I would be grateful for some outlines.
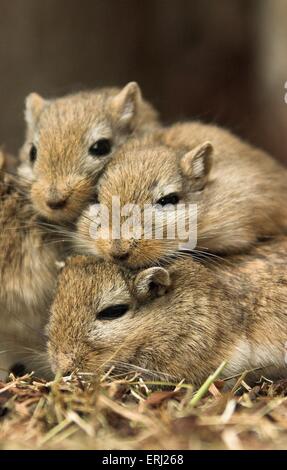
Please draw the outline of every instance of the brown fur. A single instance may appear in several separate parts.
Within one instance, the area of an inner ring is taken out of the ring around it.
[[[287,207],[284,203],[287,199],[287,170],[265,152],[245,142],[226,130],[213,125],[204,125],[195,121],[194,123],[178,124],[164,130],[162,134],[162,141],[176,150],[181,146],[196,146],[207,140],[211,142],[214,150],[213,155],[213,163],[209,177],[209,183],[206,187],[201,204],[202,216],[200,217],[201,225],[199,229],[199,245],[211,251],[229,253],[247,248],[259,238],[275,235],[287,229]]]
[[[247,368],[275,366],[276,371],[285,366],[284,357],[287,338],[287,277],[286,272],[287,250],[287,239],[283,238],[255,248],[249,255],[235,256],[217,266],[210,264],[204,265],[189,259],[177,261],[166,269],[153,267],[137,274],[121,270],[117,265],[80,256],[69,260],[60,277],[56,298],[52,307],[49,328],[49,353],[51,366],[54,371],[60,370],[64,373],[76,369],[98,375],[113,366],[115,375],[136,369],[148,378],[182,379],[198,385],[224,360],[229,360],[224,376],[239,373]],[[98,318],[100,310],[115,304],[129,304],[129,311],[119,318],[111,320],[102,320]]]
[[[5,171],[0,171],[0,227],[1,231],[0,244],[0,275],[1,279],[0,292],[0,374],[8,370],[15,361],[20,362],[34,369],[39,365],[36,350],[43,344],[42,331],[43,326],[47,319],[47,310],[50,303],[58,272],[56,262],[62,258],[62,245],[43,229],[37,222],[36,216],[25,196],[24,190],[14,177],[9,176]],[[0,161],[5,162],[5,156],[1,153]]]
[[[249,249],[258,239],[275,235],[284,232],[287,226],[287,174],[286,169],[265,153],[247,144],[223,129],[197,123],[189,123],[171,127],[138,141],[126,145],[114,158],[99,181],[98,188],[99,202],[111,207],[112,196],[120,196],[121,204],[134,203],[143,208],[144,204],[155,204],[159,198],[175,191],[180,196],[180,203],[196,203],[198,208],[197,239],[197,250],[223,254],[240,252]],[[176,253],[179,246],[179,240],[157,239],[148,240],[142,239],[115,241],[102,238],[100,230],[96,240],[90,236],[91,221],[88,209],[79,221],[78,236],[79,246],[87,253],[110,259],[125,253],[129,253],[129,258],[125,260],[125,264],[130,267],[148,266]],[[163,141],[166,145],[160,145]]]
[[[89,92],[82,92],[49,101],[45,100],[35,93],[28,96],[26,108],[27,132],[26,141],[21,152],[21,158],[23,162],[20,168],[20,174],[28,180],[30,184],[31,200],[36,211],[47,218],[58,223],[70,222],[77,218],[81,211],[94,196],[97,178],[118,147],[133,133],[140,134],[157,125],[157,115],[153,108],[146,102],[142,100],[140,90],[136,83],[132,82],[121,90],[116,88],[105,88]],[[89,155],[89,147],[102,138],[110,139],[112,143],[112,150],[109,155],[98,157]],[[65,207],[55,209],[48,206],[47,202],[52,199],[59,200],[67,200]],[[37,148],[37,159],[33,164],[29,160],[29,154],[32,144]]]

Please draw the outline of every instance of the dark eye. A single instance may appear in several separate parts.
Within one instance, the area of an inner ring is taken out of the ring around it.
[[[99,204],[99,201],[98,194],[94,194],[90,199],[90,204]]]
[[[159,199],[156,204],[163,206],[167,205],[169,204],[174,205],[178,204],[180,199],[178,195],[176,193],[172,193]]]
[[[102,320],[112,320],[120,317],[124,315],[129,309],[129,305],[125,304],[120,304],[108,307],[101,311],[97,314],[97,319]]]
[[[112,144],[110,140],[108,139],[103,139],[105,138],[98,140],[97,142],[90,147],[89,151],[90,155],[95,156],[103,156],[107,155],[111,152]]]
[[[30,162],[33,163],[36,161],[37,157],[37,149],[35,145],[32,145],[29,153]]]

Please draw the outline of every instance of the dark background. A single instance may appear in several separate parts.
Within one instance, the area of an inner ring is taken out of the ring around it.
[[[0,58],[1,76],[0,99],[1,106],[0,139],[9,150],[16,151],[24,136],[23,106],[25,95],[34,90],[45,96],[55,96],[82,88],[90,88],[105,85],[123,85],[130,80],[138,80],[147,98],[157,106],[165,123],[180,119],[195,118],[219,123],[230,128],[239,134],[270,151],[277,157],[287,162],[287,105],[284,101],[285,90],[284,86],[287,79],[287,0],[0,0]]]

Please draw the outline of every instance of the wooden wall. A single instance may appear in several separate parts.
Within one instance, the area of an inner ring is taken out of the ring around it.
[[[279,158],[287,160],[287,105],[284,101],[284,84],[287,79],[287,2],[283,0],[4,0],[0,0],[0,101],[1,105],[0,140],[11,150],[15,151],[23,139],[23,104],[25,96],[33,90],[47,96],[56,96],[76,89],[106,85],[122,85],[131,80],[138,80],[147,98],[151,99],[159,109],[165,122],[170,122],[177,119],[196,118],[220,123],[231,128],[241,135],[273,152]]]

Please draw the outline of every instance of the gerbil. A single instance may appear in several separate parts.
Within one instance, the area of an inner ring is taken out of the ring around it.
[[[6,176],[10,175],[14,175],[17,173],[17,169],[19,164],[19,159],[15,156],[4,151],[0,149],[0,171],[3,175],[0,175],[0,181],[4,182],[3,181],[5,178],[5,174]]]
[[[153,205],[158,214],[179,208],[179,204],[188,204],[192,203],[197,205],[197,226],[191,230],[197,231],[196,250],[220,254],[230,254],[246,250],[259,239],[278,234],[287,228],[287,170],[266,154],[248,145],[226,131],[216,127],[196,123],[185,125],[179,125],[163,131],[163,137],[158,140],[152,136],[125,145],[108,165],[98,184],[98,201],[111,211],[113,197],[120,197],[121,207],[133,202],[143,210],[145,204]],[[91,230],[94,206],[90,206],[79,220],[76,239],[85,253],[123,262],[130,267],[148,266],[175,255],[184,239],[167,237],[147,239],[147,237],[113,240],[99,229],[96,238]],[[166,146],[157,143],[164,140]],[[185,217],[187,223],[189,215],[187,211]],[[168,225],[163,221],[165,232]]]
[[[142,99],[140,90],[136,82],[131,82],[121,90],[117,88],[105,88],[89,92],[81,92],[52,100],[46,100],[34,93],[29,95],[26,101],[26,112],[27,130],[26,141],[21,151],[22,163],[18,172],[30,182],[30,196],[35,210],[42,216],[59,224],[74,221],[94,195],[95,191],[95,184],[100,173],[117,148],[133,134],[139,135],[157,125],[157,114],[151,106]]]
[[[0,172],[0,275],[1,279],[0,288],[0,374],[3,378],[16,361],[35,370],[39,363],[39,355],[36,351],[44,344],[41,332],[47,319],[47,314],[59,269],[57,265],[64,253],[62,244],[57,240],[40,225],[30,203],[26,198],[25,191],[20,182],[5,171],[5,156],[0,153],[0,161],[2,165]]]
[[[287,170],[277,161],[264,151],[255,147],[236,136],[227,130],[214,125],[208,125],[197,122],[176,124],[160,131],[162,142],[175,149],[182,146],[193,147],[201,146],[203,142],[210,141],[213,147],[211,171],[208,177],[209,182],[202,194],[203,198],[201,205],[202,214],[199,218],[199,241],[202,248],[221,253],[234,253],[246,248],[259,239],[279,234],[287,230],[287,208],[285,202],[287,198]]]
[[[117,265],[89,257],[80,256],[70,259],[61,273],[48,327],[48,349],[52,370],[66,374],[76,369],[80,372],[88,372],[98,376],[113,367],[114,375],[137,371],[147,378],[182,380],[198,385],[225,360],[229,361],[223,373],[225,377],[255,368],[266,368],[276,376],[286,372],[285,351],[287,336],[287,238],[270,242],[256,248],[248,255],[230,257],[229,262],[215,266],[211,264],[205,265],[191,259],[179,260],[166,267],[151,267],[137,273],[124,270]]]

